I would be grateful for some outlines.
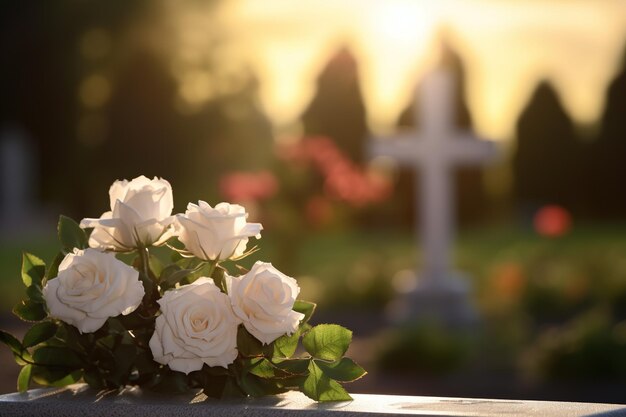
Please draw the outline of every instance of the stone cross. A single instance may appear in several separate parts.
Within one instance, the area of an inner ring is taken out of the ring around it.
[[[369,145],[370,156],[384,156],[389,157],[420,172],[420,180],[415,197],[420,208],[420,220],[416,223],[418,239],[423,251],[424,267],[420,274],[417,288],[409,296],[408,304],[402,307],[402,315],[420,316],[428,315],[445,322],[466,323],[475,319],[475,314],[469,302],[467,281],[458,278],[451,268],[451,249],[454,232],[454,197],[452,179],[453,169],[458,166],[482,164],[496,157],[496,145],[492,142],[475,138],[468,132],[455,131],[455,84],[453,75],[448,69],[437,69],[426,76],[416,97],[416,107],[422,113],[414,115],[422,127],[422,132],[402,136],[373,139]]]

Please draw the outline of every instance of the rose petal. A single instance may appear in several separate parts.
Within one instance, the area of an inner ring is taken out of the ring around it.
[[[77,250],[67,255],[61,263],[58,276],[48,281],[43,289],[43,293],[50,315],[75,326],[82,332],[89,333],[98,330],[108,318],[134,311],[140,304],[144,294],[143,284],[140,282],[137,270],[116,259],[114,255],[89,248],[84,250]]]
[[[187,373],[200,369],[205,362],[210,366],[222,366],[226,367],[234,361],[238,354],[236,348],[237,328],[240,322],[233,312],[229,297],[220,291],[211,278],[201,276],[193,283],[166,292],[158,302],[162,313],[157,319],[156,330],[150,342],[150,347],[156,360],[160,363],[167,364],[171,369]],[[205,327],[198,329],[193,328],[195,319],[202,320]]]
[[[270,263],[256,262],[248,273],[241,277],[229,278],[229,293],[234,312],[242,321],[246,329],[256,338],[264,344],[268,344],[285,334],[292,334],[297,330],[300,320],[305,316],[292,310],[299,291],[296,281],[274,268]]]

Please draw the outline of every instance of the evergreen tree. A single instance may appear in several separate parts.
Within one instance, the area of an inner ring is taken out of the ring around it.
[[[622,71],[610,86],[607,99],[607,107],[602,122],[601,134],[594,145],[591,162],[585,167],[586,175],[593,179],[593,187],[590,188],[589,209],[594,216],[600,218],[626,218],[626,195],[623,184],[626,177],[626,64]]]
[[[309,135],[323,135],[332,138],[342,150],[348,154],[352,160],[362,162],[368,160],[365,154],[366,142],[368,136],[365,109],[358,81],[357,67],[354,57],[346,50],[341,50],[330,61],[318,79],[317,94],[302,117],[305,127],[305,133]]]
[[[527,107],[519,119],[517,129],[517,147],[513,163],[516,201],[529,215],[536,209],[547,204],[559,204],[570,210],[580,209],[579,194],[581,190],[579,181],[582,177],[581,142],[575,136],[573,123],[565,112],[553,88],[545,82],[540,84]]]

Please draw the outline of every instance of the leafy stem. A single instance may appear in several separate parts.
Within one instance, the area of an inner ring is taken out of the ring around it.
[[[150,255],[149,253],[149,249],[146,247],[140,247],[136,250],[138,250],[141,262],[141,266],[143,274],[147,277],[150,278],[151,276],[150,272],[149,259]]]
[[[222,292],[227,293],[227,289],[226,282],[224,278],[224,271],[222,268],[218,268],[219,264],[219,260],[215,259],[217,260],[212,260],[208,261],[209,268],[207,273],[209,277],[213,279],[216,286],[221,289]]]
[[[208,261],[209,269],[207,275],[210,277],[212,277],[218,263],[218,260],[210,260]]]

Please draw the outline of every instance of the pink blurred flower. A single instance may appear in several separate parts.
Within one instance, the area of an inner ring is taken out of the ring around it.
[[[256,173],[246,172],[236,172],[228,174],[222,177],[220,181],[220,189],[222,194],[228,201],[235,202],[261,201],[273,197],[278,191],[278,183],[274,175],[268,171],[261,171]]]
[[[334,216],[334,210],[332,205],[328,199],[322,196],[313,196],[307,201],[306,208],[306,216],[308,223],[315,227],[321,227],[331,222]]]
[[[336,200],[343,201],[354,206],[360,206],[381,201],[387,198],[391,191],[391,185],[386,178],[365,171],[355,163],[350,160],[336,145],[331,139],[321,136],[308,137],[288,145],[282,145],[276,150],[279,158],[295,163],[304,163],[309,162],[324,177],[324,192],[330,197]]]

